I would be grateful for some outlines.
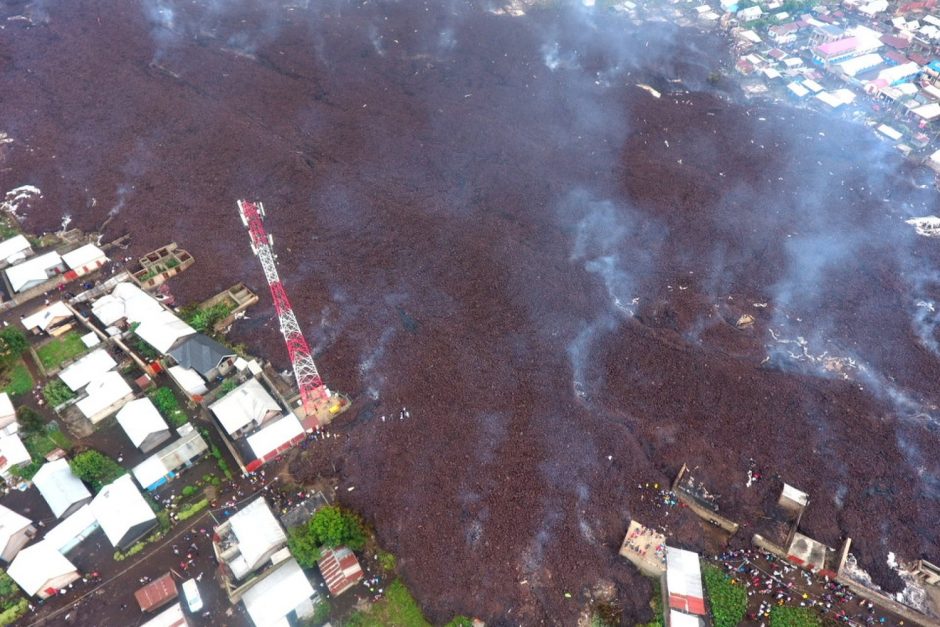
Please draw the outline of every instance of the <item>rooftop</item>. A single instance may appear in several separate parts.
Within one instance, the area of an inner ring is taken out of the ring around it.
[[[124,475],[112,483],[105,486],[91,502],[91,507],[105,534],[113,546],[119,546],[127,533],[138,525],[152,521],[156,522],[156,517],[149,505],[134,484],[130,475]]]
[[[49,506],[55,516],[59,518],[75,503],[91,497],[91,493],[85,485],[72,471],[66,459],[62,458],[44,464],[33,478],[33,483]]]
[[[285,532],[273,514],[264,498],[259,497],[234,515],[216,529],[220,537],[219,544],[225,560],[236,579],[241,579],[259,566],[259,562],[268,554],[286,543],[287,539]]]
[[[140,447],[151,434],[163,432],[167,432],[169,438],[169,428],[157,409],[149,398],[144,397],[130,401],[123,406],[117,414],[117,420],[135,447]]]
[[[259,425],[267,418],[281,413],[282,409],[257,379],[251,378],[209,406],[227,432],[231,435],[253,423]]]
[[[246,610],[256,627],[265,627],[286,624],[285,618],[308,601],[316,593],[303,571],[294,559],[290,558],[277,566],[275,570],[248,590],[242,597]]]
[[[332,597],[336,597],[352,587],[363,578],[363,571],[357,559],[351,550],[346,547],[339,547],[335,548],[326,548],[322,550],[318,566]]]
[[[42,541],[21,550],[8,569],[7,573],[24,591],[27,595],[32,596],[40,592],[45,584],[53,579],[76,571],[75,566],[54,547],[46,541]]]
[[[98,349],[81,358],[60,372],[58,376],[72,391],[77,391],[94,379],[114,368],[118,364],[105,349]]]

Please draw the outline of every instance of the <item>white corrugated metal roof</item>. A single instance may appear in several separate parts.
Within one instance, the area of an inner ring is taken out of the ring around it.
[[[29,453],[25,447],[19,436],[15,434],[0,435],[0,474],[6,475],[11,468],[17,465],[29,462],[31,458]]]
[[[269,413],[279,413],[283,410],[264,388],[260,382],[252,378],[236,388],[208,407],[216,416],[229,434],[233,434],[253,422],[260,424]]]
[[[141,627],[182,627],[188,624],[184,615],[182,607],[180,603],[176,603],[160,613],[152,619],[142,624]]]
[[[93,530],[98,528],[99,524],[90,506],[86,504],[77,510],[48,532],[42,540],[49,543],[61,553],[65,554],[66,550],[75,543],[76,539],[86,536]]]
[[[124,475],[112,483],[103,487],[101,491],[91,502],[91,508],[109,541],[116,546],[130,529],[139,524],[157,519],[149,505],[135,485],[130,475]]]
[[[194,329],[170,312],[162,309],[160,312],[150,315],[140,323],[134,332],[162,354],[167,353],[180,339],[196,333]]]
[[[240,556],[229,564],[236,578],[240,578],[247,574],[266,553],[287,542],[287,538],[285,532],[271,511],[264,497],[260,497],[229,518],[231,525],[232,532],[237,539]]]
[[[31,520],[5,506],[0,505],[0,552],[4,549],[12,536],[31,524]]]
[[[11,416],[15,416],[15,410],[7,392],[0,392],[0,418],[3,418]]]
[[[670,609],[670,618],[669,623],[670,627],[702,627],[702,622],[698,617],[678,611],[674,609]]]
[[[91,496],[90,492],[84,484],[72,471],[67,460],[63,458],[44,464],[37,472],[32,481],[48,504],[54,515],[58,518],[70,507],[75,503]]]
[[[81,336],[81,340],[86,347],[91,348],[100,344],[101,342],[99,336],[94,332],[90,332],[86,334]]]
[[[140,321],[165,309],[157,301],[134,284],[127,282],[123,282],[114,287],[112,293],[99,298],[92,306],[93,314],[106,326],[111,325],[120,320],[125,318],[131,323]]]
[[[103,349],[94,351],[83,357],[59,373],[59,377],[72,391],[78,391],[92,380],[109,371],[117,365],[116,361]]]
[[[85,417],[91,419],[104,410],[126,396],[134,392],[119,373],[114,371],[109,371],[89,383],[86,387],[87,396],[76,403],[76,407],[80,410]]]
[[[139,447],[146,439],[151,434],[169,430],[169,428],[157,409],[149,398],[141,398],[130,401],[121,408],[116,417],[122,427],[135,447]]]
[[[6,269],[6,272],[12,288],[15,292],[21,291],[30,283],[36,281],[44,281],[48,278],[48,271],[61,264],[61,258],[59,254],[53,251],[33,258]]]
[[[193,369],[180,366],[173,366],[168,369],[169,374],[184,391],[191,395],[202,395],[206,394],[208,390],[202,377]]]
[[[7,573],[30,597],[42,590],[44,585],[51,580],[76,571],[75,566],[48,542],[42,541],[21,550],[8,569]]]
[[[271,573],[248,590],[242,597],[245,607],[255,627],[269,627],[285,624],[285,617],[316,593],[311,584],[295,559],[291,558],[278,566],[276,571]]]
[[[275,421],[247,438],[248,443],[256,457],[260,459],[297,436],[304,433],[304,428],[294,414],[290,414]]]
[[[670,594],[678,594],[703,600],[703,592],[699,556],[694,552],[667,546],[666,550],[667,566],[667,587]]]
[[[18,234],[0,243],[0,260],[8,260],[12,257],[16,257],[31,249],[29,241],[22,234]]]
[[[138,483],[143,489],[147,489],[152,485],[167,475],[169,471],[159,454],[153,454],[131,470]]]
[[[77,269],[100,260],[106,261],[107,257],[103,251],[93,244],[86,244],[86,245],[62,255],[62,259],[70,269]]]
[[[58,301],[37,311],[30,315],[23,318],[21,321],[26,329],[33,329],[37,327],[44,332],[55,320],[72,317],[72,313],[65,303]]]

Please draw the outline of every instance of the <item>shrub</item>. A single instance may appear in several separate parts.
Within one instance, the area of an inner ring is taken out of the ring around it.
[[[17,420],[22,431],[29,433],[39,432],[43,430],[44,424],[43,416],[28,406],[21,406],[16,411]]]
[[[208,307],[183,312],[184,320],[198,332],[203,333],[212,333],[216,324],[226,318],[232,311],[231,307],[223,303],[219,303]]]
[[[365,545],[365,533],[360,520],[358,516],[334,506],[327,506],[318,510],[310,520],[308,524],[312,532],[323,546],[334,547],[344,544],[353,550],[359,550]]]
[[[188,497],[193,495],[197,493],[198,489],[192,485],[188,485],[183,487],[180,494],[184,497]]]
[[[708,596],[714,627],[734,627],[740,623],[745,616],[747,605],[747,594],[743,585],[734,584],[729,576],[716,566],[709,564],[703,564],[703,577]]]
[[[159,352],[143,339],[135,335],[134,347],[140,357],[147,361],[151,361],[156,359],[160,356]]]
[[[97,493],[101,488],[125,474],[125,470],[111,458],[95,450],[88,450],[74,457],[69,463],[72,470],[79,478],[89,483]]]
[[[188,418],[182,410],[176,397],[172,390],[168,387],[163,386],[156,389],[149,393],[149,397],[159,411],[170,423],[173,427],[178,427],[188,422]]]
[[[378,561],[382,569],[388,573],[394,572],[397,564],[397,561],[394,555],[388,552],[383,551],[379,551],[377,555]]]
[[[67,385],[59,379],[53,379],[43,387],[43,395],[46,401],[53,407],[57,407],[74,398],[75,394],[71,391]]]
[[[4,608],[2,612],[0,612],[0,625],[8,625],[12,624],[27,613],[29,603],[25,598],[21,598],[16,602]]]
[[[818,614],[813,610],[806,607],[784,606],[775,606],[771,608],[770,619],[770,623],[771,627],[819,627],[823,624]]]
[[[10,363],[20,356],[29,346],[25,333],[17,327],[13,326],[9,326],[0,330],[0,361],[6,363]]]
[[[178,512],[178,521],[184,521],[194,516],[208,507],[209,503],[208,499],[203,499]]]
[[[234,378],[230,378],[225,380],[219,388],[220,392],[220,397],[226,395],[235,389],[240,384],[238,380]]]

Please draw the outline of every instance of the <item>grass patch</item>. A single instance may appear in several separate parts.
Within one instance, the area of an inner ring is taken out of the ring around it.
[[[45,456],[58,448],[69,450],[72,445],[71,440],[59,430],[57,425],[52,423],[39,430],[31,431],[21,431],[22,440],[31,458],[31,462],[21,467],[12,469],[11,473],[22,479],[31,480],[46,461]]]
[[[178,516],[178,521],[184,521],[196,515],[207,508],[208,508],[210,502],[206,499],[202,499],[179,511]]]
[[[179,427],[187,423],[190,420],[180,406],[178,400],[172,390],[168,387],[163,386],[156,389],[149,393],[148,396],[159,411],[173,427]]]
[[[0,570],[0,625],[4,626],[11,624],[26,613],[28,608],[28,601],[21,595],[20,590],[12,579],[4,572]]]
[[[712,617],[713,625],[717,627],[735,627],[740,623],[746,614],[747,604],[747,594],[743,585],[734,583],[731,578],[717,566],[710,564],[703,564],[702,572]]]
[[[771,627],[821,627],[823,623],[818,613],[811,609],[806,607],[784,606],[775,606],[771,608],[770,619],[770,623]]]
[[[387,588],[385,598],[373,604],[369,611],[353,613],[345,623],[347,627],[384,627],[388,626],[405,627],[430,627],[430,623],[425,618],[418,604],[410,592],[400,580],[395,580]]]
[[[85,352],[87,348],[82,341],[79,333],[72,331],[58,338],[52,339],[35,350],[44,369],[49,370],[57,367],[66,361],[75,357]]]
[[[22,360],[18,360],[3,376],[4,384],[3,390],[11,396],[21,395],[29,392],[32,388],[34,382],[29,370]]]
[[[42,391],[43,396],[50,406],[54,408],[59,406],[72,399],[75,398],[75,393],[63,382],[59,379],[53,379],[46,384]]]

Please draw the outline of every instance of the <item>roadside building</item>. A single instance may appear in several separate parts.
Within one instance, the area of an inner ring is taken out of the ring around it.
[[[149,398],[144,397],[127,402],[117,413],[117,420],[133,444],[143,452],[148,453],[171,437],[169,428],[157,409]]]
[[[0,242],[0,268],[15,264],[22,261],[33,252],[30,243],[23,234],[18,234],[10,238]]]
[[[80,577],[76,567],[54,547],[47,542],[41,541],[22,550],[10,566],[7,573],[28,596],[35,596],[43,599],[53,596]]]
[[[62,258],[69,270],[66,277],[70,279],[86,275],[98,269],[106,263],[108,259],[103,251],[94,244],[87,244],[70,252],[63,254]]]
[[[188,621],[184,613],[180,603],[176,603],[163,611],[152,619],[142,624],[141,627],[185,627],[189,625]]]
[[[58,550],[62,555],[66,555],[94,532],[101,528],[90,506],[85,504],[47,532],[43,540]]]
[[[133,391],[120,374],[114,371],[109,371],[90,382],[85,389],[87,395],[76,403],[76,406],[86,418],[95,425],[113,414],[127,402],[133,398]]]
[[[59,254],[55,251],[37,256],[5,269],[10,286],[14,292],[20,293],[44,283],[50,279],[62,274],[65,270],[65,266]]]
[[[16,468],[30,463],[31,457],[28,451],[17,433],[0,433],[0,474],[4,479],[8,479],[12,470]]]
[[[8,393],[4,392],[0,392],[0,429],[4,429],[15,422],[16,422],[16,413]]]
[[[64,302],[57,301],[25,317],[21,321],[24,327],[35,335],[45,332],[52,336],[58,336],[72,328],[74,316],[72,312]]]
[[[66,459],[62,458],[48,462],[41,467],[32,479],[33,483],[49,506],[56,518],[63,518],[71,514],[91,501],[92,495],[86,486],[72,471]]]
[[[795,532],[787,552],[787,560],[807,570],[834,578],[837,570],[834,564],[837,560],[835,550],[813,539],[798,532]]]
[[[77,392],[93,380],[103,375],[114,368],[118,364],[106,350],[98,349],[79,359],[60,372],[58,376],[72,391]]]
[[[187,423],[176,430],[180,438],[149,457],[132,469],[132,473],[140,486],[147,491],[153,491],[176,477],[183,469],[191,467],[196,461],[207,453],[209,446],[199,432],[191,425]]]
[[[200,332],[184,338],[175,348],[169,351],[170,356],[183,368],[194,370],[206,381],[211,381],[220,375],[226,375],[231,369],[232,363],[237,356],[234,351]]]
[[[270,560],[271,556],[286,545],[287,536],[263,497],[259,497],[214,529],[213,547],[217,560],[224,574],[240,581],[257,570]]]
[[[179,388],[182,389],[189,399],[199,402],[201,402],[202,398],[208,391],[205,382],[202,377],[194,370],[177,365],[170,367],[167,371],[170,376]]]
[[[92,314],[106,327],[122,323],[130,324],[140,321],[163,310],[159,302],[132,283],[122,282],[115,286],[111,293],[101,297],[92,304]]]
[[[666,580],[667,596],[670,609],[694,616],[704,617],[706,613],[699,557],[696,553],[672,547],[666,547]]]
[[[246,469],[251,473],[264,464],[274,459],[279,455],[302,442],[306,436],[306,431],[295,415],[289,414],[269,423],[258,431],[248,436],[246,440],[255,458],[247,464]]]
[[[0,559],[10,563],[23,547],[35,537],[36,529],[28,518],[0,504]]]
[[[151,315],[139,322],[139,326],[135,329],[135,333],[160,353],[165,355],[185,338],[197,332],[191,327],[169,311],[161,309],[160,312]]]
[[[158,520],[148,504],[134,484],[130,475],[124,475],[112,483],[103,487],[91,503],[92,510],[106,536],[114,547],[124,551],[157,526]]]
[[[178,598],[178,589],[171,573],[168,572],[137,590],[134,595],[137,602],[142,612],[153,612],[163,607],[172,601]]]
[[[251,378],[209,406],[210,411],[216,416],[222,426],[229,435],[235,438],[241,437],[258,426],[282,414],[282,409],[257,379]]]
[[[353,587],[357,583],[363,579],[364,573],[354,553],[348,547],[342,546],[340,547],[322,549],[318,566],[331,596],[336,597]]]
[[[243,594],[242,598],[245,608],[255,627],[275,627],[283,625],[294,624],[299,620],[313,615],[314,607],[314,600],[318,600],[315,590],[294,558],[289,558],[280,563]]]

